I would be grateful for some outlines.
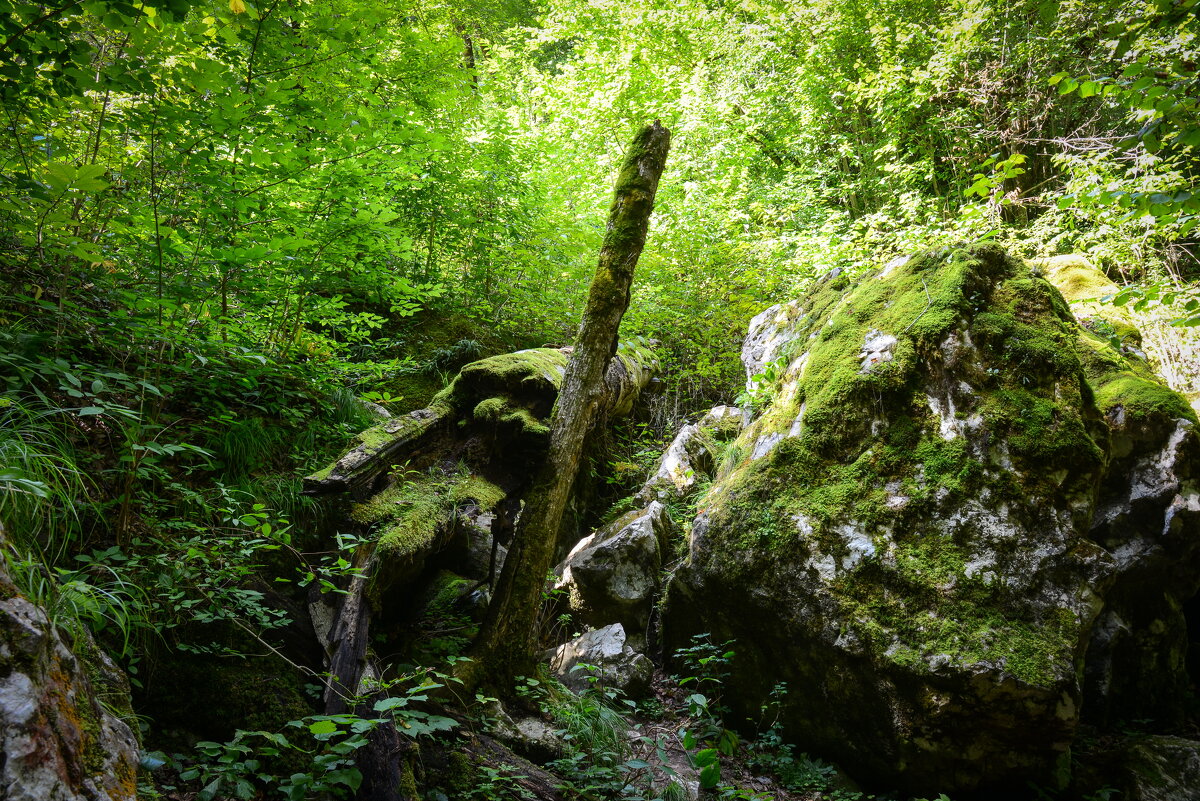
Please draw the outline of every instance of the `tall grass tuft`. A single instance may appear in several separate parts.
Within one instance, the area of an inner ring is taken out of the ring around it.
[[[333,413],[333,419],[336,423],[345,424],[357,430],[368,428],[376,422],[370,413],[365,407],[353,390],[347,387],[340,387],[330,393],[328,401]]]
[[[78,508],[89,502],[94,485],[77,463],[75,450],[55,419],[62,411],[57,409],[38,410],[9,398],[4,398],[5,404],[0,410],[0,518],[10,538],[24,550],[34,553],[47,565],[60,564],[71,552],[76,552],[83,546],[84,532]]]
[[[265,425],[260,417],[249,417],[233,421],[218,437],[217,451],[224,465],[224,473],[226,477],[236,477],[249,474],[268,466],[277,455],[282,443],[279,432]]]

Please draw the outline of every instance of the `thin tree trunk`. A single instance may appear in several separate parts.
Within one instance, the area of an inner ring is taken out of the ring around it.
[[[618,329],[629,302],[634,269],[644,245],[655,194],[669,148],[669,131],[656,121],[636,134],[618,176],[605,237],[573,352],[552,414],[549,453],[536,478],[520,519],[481,632],[471,652],[473,659],[462,675],[469,687],[485,684],[501,692],[510,692],[514,676],[530,671],[536,659],[538,622],[547,573],[551,567],[563,514],[575,482],[586,437],[595,420],[605,393],[604,373],[616,350]]]

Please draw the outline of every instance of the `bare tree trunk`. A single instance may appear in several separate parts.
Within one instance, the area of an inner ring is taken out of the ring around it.
[[[636,134],[618,176],[605,237],[573,351],[552,416],[549,454],[536,477],[520,519],[483,626],[471,652],[473,660],[462,676],[468,685],[486,684],[502,692],[510,692],[514,676],[529,671],[535,663],[537,627],[546,576],[551,567],[562,517],[576,479],[586,437],[595,420],[605,394],[604,373],[616,351],[618,329],[629,302],[634,269],[644,245],[655,194],[669,148],[669,131],[656,121]]]

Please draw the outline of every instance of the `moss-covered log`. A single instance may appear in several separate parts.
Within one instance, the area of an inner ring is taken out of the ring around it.
[[[370,715],[370,701],[356,710],[349,702],[369,687],[363,680],[372,656],[369,646],[373,611],[406,608],[406,594],[431,557],[453,562],[453,555],[468,548],[471,537],[462,521],[495,510],[500,530],[509,527],[506,497],[518,498],[549,447],[549,414],[567,372],[570,350],[541,348],[500,355],[468,364],[428,407],[360,433],[355,446],[325,469],[305,480],[309,493],[349,492],[352,496],[351,521],[372,537],[358,551],[354,564],[361,573],[352,580],[328,638],[328,682],[324,705],[328,715],[354,711]],[[598,396],[601,407],[612,415],[626,414],[658,366],[652,350],[638,343],[622,343],[615,357],[608,361]],[[391,800],[411,798],[404,781],[394,781],[409,765],[408,754],[396,750],[396,730],[387,724],[371,732],[370,745],[357,756],[365,780],[358,796]],[[492,540],[505,538],[492,523]]]
[[[552,566],[562,517],[574,485],[587,435],[602,408],[606,393],[605,373],[617,351],[617,332],[629,302],[633,272],[644,245],[656,191],[669,148],[669,132],[657,122],[643,128],[635,137],[618,176],[605,237],[574,348],[551,421],[550,450],[527,501],[482,631],[473,651],[476,666],[486,666],[489,683],[507,692],[515,675],[532,667],[536,649],[537,623],[546,575]],[[473,680],[482,679],[477,668]]]
[[[571,349],[538,348],[503,354],[466,364],[448,387],[434,398],[429,406],[370,428],[356,435],[356,444],[331,464],[304,479],[305,494],[349,493],[361,502],[380,492],[387,483],[387,473],[398,464],[458,455],[452,452],[474,433],[489,441],[489,451],[513,448],[533,457],[546,449],[549,439],[548,418],[566,371]],[[659,365],[653,351],[641,342],[622,342],[607,367],[600,400],[604,409],[612,416],[627,414]]]

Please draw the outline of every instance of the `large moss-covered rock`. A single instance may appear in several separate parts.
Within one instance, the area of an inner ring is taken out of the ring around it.
[[[129,710],[129,686],[122,672],[91,642],[87,632],[79,632],[75,643],[51,621],[46,611],[20,594],[10,579],[4,560],[0,555],[0,798],[16,801],[133,801],[137,796],[138,741],[129,726],[112,710]],[[0,526],[0,554],[6,554],[10,546]]]
[[[1093,527],[1106,503],[1129,502],[1115,466],[1126,429],[1116,419],[1157,421],[1128,449],[1128,458],[1176,462],[1196,441],[1184,404],[1111,345],[1080,331],[1061,293],[1028,265],[989,245],[901,259],[852,285],[843,275],[829,275],[800,300],[770,308],[754,320],[744,350],[749,394],[761,411],[736,440],[692,527],[689,558],[671,582],[665,618],[667,645],[678,647],[699,631],[738,641],[726,698],[749,714],[779,681],[789,683],[783,716],[797,743],[845,761],[867,779],[924,792],[1060,781],[1085,697],[1080,675],[1107,594],[1133,574],[1118,542],[1135,530],[1127,527],[1098,543]],[[1182,541],[1197,536],[1187,515],[1196,495],[1188,470],[1177,469],[1136,516],[1146,530],[1167,523]],[[1185,581],[1166,591],[1178,603]],[[1146,643],[1115,646],[1124,655]]]

